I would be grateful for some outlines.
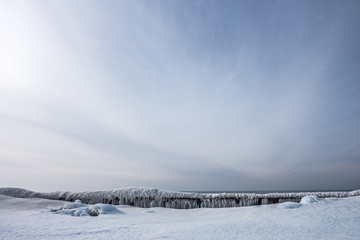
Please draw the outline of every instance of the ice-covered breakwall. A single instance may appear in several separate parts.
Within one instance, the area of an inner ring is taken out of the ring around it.
[[[60,192],[40,193],[18,188],[0,188],[0,194],[16,197],[27,198],[41,198],[57,200],[74,201],[78,199],[87,204],[104,203],[118,205],[128,205],[145,208],[154,207],[161,207],[182,209],[197,208],[214,208],[235,207],[259,205],[287,202],[300,202],[301,198],[307,195],[316,195],[321,198],[336,197],[340,198],[354,196],[360,196],[360,190],[356,190],[351,192],[312,192],[290,193],[269,193],[265,194],[243,193],[228,193],[210,194],[182,192],[168,191],[149,188],[135,187],[130,188],[124,188],[112,190],[98,191],[74,192]]]

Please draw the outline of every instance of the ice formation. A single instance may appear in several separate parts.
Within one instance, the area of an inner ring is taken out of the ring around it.
[[[301,199],[300,203],[302,204],[306,204],[318,202],[320,200],[317,195],[308,195],[310,196],[306,196]]]
[[[315,195],[320,198],[324,198],[335,197],[340,198],[354,196],[360,196],[360,190],[356,190],[351,192],[312,192],[290,193],[269,193],[265,194],[245,193],[223,193],[211,194],[187,192],[179,192],[162,190],[150,188],[136,187],[131,187],[112,190],[98,191],[72,192],[60,192],[40,193],[18,188],[0,188],[0,194],[16,197],[29,198],[41,198],[57,200],[63,200],[72,202],[78,199],[83,203],[88,204],[95,204],[99,203],[117,205],[128,205],[145,208],[154,207],[160,207],[181,209],[200,208],[212,208],[235,207],[261,205],[288,202],[294,202],[299,203],[303,197],[310,195]]]
[[[50,211],[58,214],[69,215],[78,217],[85,216],[97,216],[101,214],[115,214],[122,213],[122,212],[112,205],[108,204],[101,204],[101,203],[93,205],[88,205],[84,204],[79,200],[78,199],[74,201],[76,202],[66,203],[63,207],[57,208],[50,208]]]

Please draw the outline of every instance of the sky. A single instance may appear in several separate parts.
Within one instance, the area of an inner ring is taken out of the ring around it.
[[[68,190],[73,191],[110,189],[133,186],[139,186],[181,191],[310,190],[348,190],[360,188],[360,1],[322,1],[318,0],[282,1],[165,1],[117,1],[113,0],[97,1],[52,1],[48,0],[14,1],[0,0],[0,187],[20,187],[38,191]]]

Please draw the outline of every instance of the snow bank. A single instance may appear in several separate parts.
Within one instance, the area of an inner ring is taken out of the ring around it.
[[[340,198],[360,195],[360,190],[349,192],[312,192],[290,193],[271,193],[265,194],[243,193],[228,193],[210,194],[168,191],[150,188],[133,187],[131,188],[124,188],[112,190],[98,191],[74,192],[58,192],[42,193],[16,188],[0,188],[0,194],[16,197],[31,198],[35,197],[56,200],[64,200],[72,202],[78,199],[87,204],[94,204],[99,203],[117,205],[128,205],[145,208],[154,207],[160,207],[181,209],[200,208],[212,208],[237,207],[270,204],[288,202],[294,202],[299,203],[303,197],[310,195],[315,195],[319,198],[335,197]]]
[[[57,208],[50,208],[50,211],[58,214],[74,216],[78,217],[85,216],[97,216],[101,214],[117,214],[122,213],[122,212],[112,205],[108,204],[96,204],[91,206],[91,205],[82,204],[80,200],[75,200],[75,202],[73,203],[66,203],[63,207]]]

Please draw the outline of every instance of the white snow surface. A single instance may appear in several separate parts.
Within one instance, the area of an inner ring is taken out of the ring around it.
[[[320,198],[339,197],[360,196],[360,190],[356,190],[351,192],[312,192],[290,193],[271,193],[265,194],[243,193],[225,193],[211,194],[188,192],[179,192],[162,190],[150,188],[136,187],[131,187],[112,190],[98,191],[74,192],[57,192],[43,193],[30,191],[25,189],[15,188],[0,188],[0,194],[16,197],[29,198],[42,198],[56,200],[74,201],[78,199],[87,204],[94,204],[99,203],[119,205],[128,205],[147,208],[150,207],[161,207],[182,209],[197,208],[211,208],[234,207],[250,206],[286,202],[300,202],[302,197],[310,195],[315,195]]]
[[[234,208],[202,208],[183,210],[185,209],[153,208],[140,208],[122,205],[116,206],[104,204],[88,205],[77,201],[73,203],[63,201],[34,198],[18,198],[0,195],[0,239],[46,239],[50,240],[57,239],[172,239],[306,239],[360,239],[360,196],[344,198],[326,198],[319,201],[305,200],[315,196],[305,197],[301,200],[306,204],[290,202],[268,205]],[[115,207],[122,214],[101,214],[95,217],[86,215],[82,217],[75,217],[65,214],[58,214],[51,210],[65,208],[70,209],[94,209],[98,206],[105,211],[109,206],[112,213]]]

